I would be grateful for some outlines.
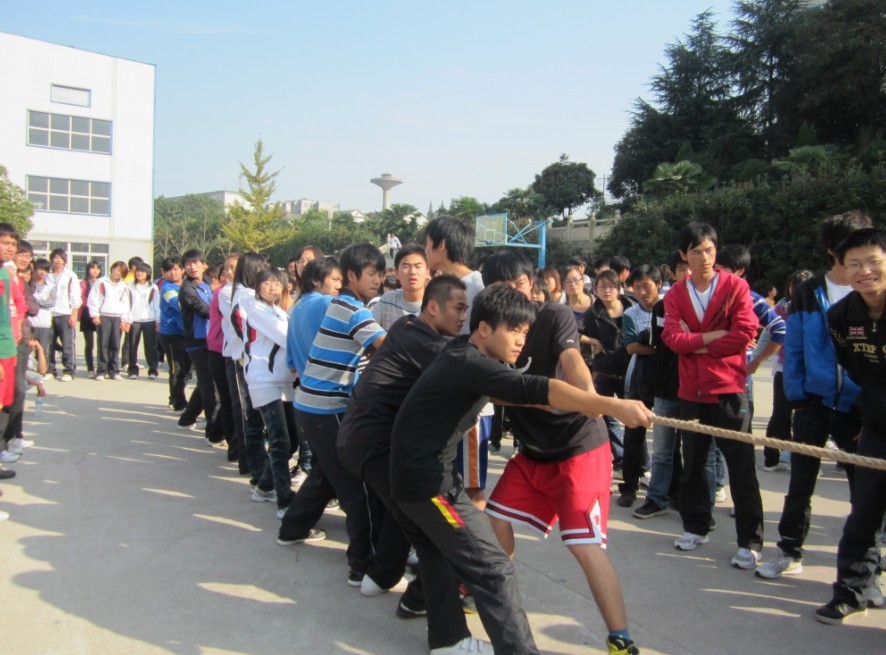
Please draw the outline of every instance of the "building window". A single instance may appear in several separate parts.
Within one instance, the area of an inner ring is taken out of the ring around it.
[[[108,244],[92,243],[45,241],[29,241],[34,249],[34,258],[48,258],[52,250],[60,248],[68,252],[68,265],[77,275],[81,279],[85,278],[87,264],[91,261],[97,261],[101,267],[103,275],[107,273],[108,268],[109,250]]]
[[[42,211],[110,216],[111,184],[106,182],[75,180],[28,175],[27,180],[27,187],[28,199],[38,211]]]
[[[28,145],[105,154],[111,154],[112,122],[108,120],[28,110]]]
[[[51,101],[57,103],[87,107],[91,107],[91,90],[60,85],[51,84]]]

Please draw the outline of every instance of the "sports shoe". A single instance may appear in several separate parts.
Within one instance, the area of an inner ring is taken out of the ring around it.
[[[408,605],[402,598],[398,604],[396,611],[396,615],[401,618],[407,619],[427,617],[427,609],[415,609],[408,606]]]
[[[801,561],[790,556],[779,548],[778,553],[775,558],[768,562],[763,563],[758,566],[755,572],[755,576],[766,579],[776,579],[783,575],[798,575],[803,573],[803,567]]]
[[[624,493],[621,493],[616,501],[618,506],[628,508],[632,507],[636,500],[636,494],[628,492]]]
[[[651,481],[651,471],[644,471],[639,480],[639,486],[648,489]]]
[[[4,511],[0,511],[0,521],[4,521],[9,519],[10,518],[10,514],[9,513]]]
[[[436,648],[430,650],[431,655],[457,655],[463,653],[476,653],[487,652],[492,653],[492,646],[490,642],[472,637],[467,637],[459,642],[448,647]]]
[[[97,381],[104,381],[106,378],[107,377],[103,374],[96,374],[93,378]]]
[[[646,519],[658,516],[664,515],[667,513],[667,509],[661,507],[652,500],[647,498],[643,505],[637,509],[632,514],[633,516],[640,519]]]
[[[340,503],[338,498],[334,498],[327,502],[326,510],[336,510],[340,509]]]
[[[715,503],[722,503],[726,502],[727,498],[725,487],[718,487],[715,493]]]
[[[760,558],[760,552],[746,548],[739,548],[736,554],[732,557],[731,562],[733,567],[745,570],[751,570],[755,569]]]
[[[71,374],[65,373],[58,379],[62,382],[69,382],[73,380],[73,376]]]
[[[277,495],[275,490],[263,490],[257,486],[252,489],[251,498],[252,502],[277,502]]]
[[[325,530],[315,528],[311,528],[307,536],[305,537],[293,539],[287,539],[283,538],[278,535],[277,540],[278,545],[285,546],[289,546],[304,543],[310,543],[325,540],[327,536]]]
[[[138,379],[139,375],[137,374],[129,374],[128,377],[128,379],[133,380]]]
[[[391,587],[386,589],[381,587],[368,575],[364,575],[360,587],[360,593],[366,597],[374,597],[382,594],[386,592],[401,592],[405,591],[409,583],[407,579],[403,577]]]
[[[836,600],[832,600],[828,603],[818,608],[815,612],[815,617],[819,622],[827,624],[836,625],[842,624],[845,620],[851,617],[863,617],[867,615],[867,607],[858,608]]]
[[[0,463],[6,464],[9,463],[14,463],[20,459],[20,455],[11,453],[7,450],[2,450],[0,453]]]
[[[608,655],[639,655],[640,651],[633,641],[624,637],[618,636],[609,636],[607,639]]]
[[[674,543],[675,548],[682,551],[690,551],[695,549],[700,545],[706,544],[710,541],[708,537],[688,532],[684,532],[682,536],[676,539]]]
[[[8,443],[7,450],[14,455],[19,455],[23,454],[23,449],[34,446],[34,441],[24,439],[20,437],[12,438]]]
[[[365,574],[351,570],[349,570],[347,581],[348,586],[362,588],[362,584]]]
[[[765,472],[786,471],[790,471],[790,466],[783,462],[779,461],[773,465],[764,465],[763,469]]]
[[[87,377],[91,379],[95,379],[96,377],[96,373],[94,370],[90,370],[87,374]]]
[[[288,510],[288,507],[278,508],[276,512],[276,518],[282,520]]]
[[[0,479],[8,479],[16,477],[16,471],[10,470],[0,468]]]

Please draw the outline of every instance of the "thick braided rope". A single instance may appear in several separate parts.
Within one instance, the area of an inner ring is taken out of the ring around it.
[[[653,415],[653,422],[664,426],[708,435],[736,440],[756,445],[794,452],[821,459],[825,459],[886,471],[886,459],[866,457],[831,449],[817,447],[806,444],[759,436],[715,427],[702,424],[696,421],[688,421],[671,418],[661,417]]]

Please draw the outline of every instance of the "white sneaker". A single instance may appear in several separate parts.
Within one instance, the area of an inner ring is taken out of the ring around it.
[[[103,374],[98,374],[93,378],[97,381],[104,381],[106,378],[107,377]]]
[[[774,559],[768,562],[760,564],[755,571],[756,576],[766,579],[776,579],[783,575],[798,575],[803,573],[802,561],[793,558],[779,548],[778,553]]]
[[[476,653],[487,652],[492,653],[492,646],[490,642],[473,637],[469,637],[451,646],[439,648],[431,649],[431,655],[457,655],[463,653]]]
[[[277,495],[275,490],[265,491],[256,486],[252,489],[251,498],[252,502],[277,502]]]
[[[10,514],[9,513],[4,511],[0,511],[0,521],[4,521],[9,519],[10,518]]]
[[[732,557],[731,562],[733,567],[745,570],[752,570],[756,568],[760,558],[760,552],[746,548],[739,548],[736,554]]]
[[[12,439],[8,442],[7,451],[15,455],[19,455],[23,454],[23,449],[28,448],[34,445],[33,440],[26,440],[18,437]]]
[[[725,487],[721,487],[716,490],[715,495],[715,503],[722,503],[726,502],[727,498]]]
[[[62,375],[59,379],[62,382],[69,382],[73,380],[73,376],[67,373]]]
[[[361,583],[360,592],[363,596],[370,597],[374,597],[389,591],[392,592],[404,592],[408,586],[409,582],[404,576],[393,586],[387,589],[381,587],[368,575],[364,575],[363,579]]]
[[[682,536],[676,539],[674,543],[675,548],[682,551],[688,551],[696,549],[700,545],[706,544],[710,541],[708,537],[688,532],[684,532]]]
[[[16,461],[20,459],[20,455],[11,453],[7,450],[2,450],[0,453],[0,463],[4,464],[17,462]]]

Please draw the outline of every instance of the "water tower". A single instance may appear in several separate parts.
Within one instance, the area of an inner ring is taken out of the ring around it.
[[[380,177],[374,178],[370,180],[371,183],[382,188],[383,192],[383,210],[390,208],[390,190],[394,187],[402,183],[402,180],[396,178],[392,175],[388,173],[383,173]]]

